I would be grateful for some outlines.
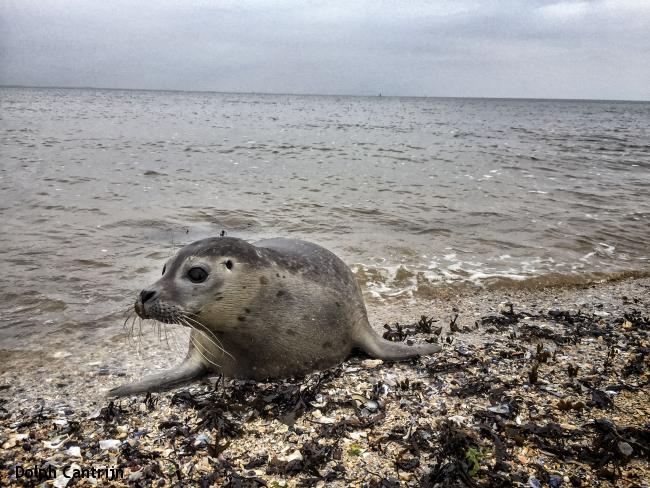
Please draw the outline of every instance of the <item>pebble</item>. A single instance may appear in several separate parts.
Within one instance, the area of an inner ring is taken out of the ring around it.
[[[128,425],[119,425],[121,426],[117,426],[117,430],[118,434],[116,436],[117,439],[122,440],[126,439],[128,436]]]
[[[99,445],[100,449],[107,450],[114,449],[118,449],[121,444],[121,441],[116,439],[108,439],[106,440],[101,440],[99,441]]]
[[[355,431],[348,434],[348,437],[354,440],[360,440],[361,438],[365,438],[367,437],[367,433],[362,431]]]
[[[205,434],[199,434],[195,439],[194,446],[204,446],[209,444],[212,442],[210,436]]]
[[[57,351],[52,354],[51,353],[51,357],[55,359],[59,359],[66,358],[72,356],[72,353],[71,353],[67,351]]]
[[[333,424],[337,421],[334,419],[326,416],[322,416],[318,418],[318,422],[321,424]]]
[[[133,472],[129,474],[128,479],[130,481],[136,481],[140,480],[143,476],[143,471],[141,468],[140,470]]]
[[[323,395],[319,394],[315,396],[315,401],[310,402],[311,405],[316,408],[321,408],[326,406],[327,405],[327,401],[325,399]]]
[[[378,410],[379,409],[379,405],[376,401],[372,400],[368,400],[364,405],[365,408],[371,412],[374,412]]]
[[[90,420],[91,420],[99,418],[101,415],[101,411],[102,410],[98,409],[94,411],[86,418]]]
[[[383,364],[383,360],[379,359],[366,359],[368,360],[364,360],[360,363],[363,368],[372,369],[378,367],[378,366]]]
[[[60,438],[56,438],[49,441],[43,441],[44,446],[47,448],[52,449],[56,449],[60,447],[62,443],[66,441],[68,437],[67,436]]]
[[[335,423],[335,419],[325,416],[322,413],[319,409],[317,409],[312,412],[312,417],[318,421],[318,423],[325,424],[331,424]]]
[[[64,452],[70,456],[75,457],[81,457],[81,453],[80,448],[79,446],[71,446]]]
[[[300,451],[296,450],[290,454],[286,456],[281,456],[276,459],[281,462],[301,461],[304,459]]]
[[[618,442],[618,448],[619,450],[624,456],[629,457],[633,454],[633,450],[632,446],[628,443],[623,441],[619,441],[621,442]]]
[[[511,302],[502,302],[498,304],[497,310],[498,312],[503,315],[509,315],[512,309],[513,305]]]
[[[497,405],[488,407],[487,410],[491,412],[499,414],[506,415],[510,412],[510,410],[507,404],[500,404],[502,405]]]
[[[61,474],[52,482],[52,486],[55,488],[64,488],[68,485],[72,478],[71,476],[66,476],[62,474]]]

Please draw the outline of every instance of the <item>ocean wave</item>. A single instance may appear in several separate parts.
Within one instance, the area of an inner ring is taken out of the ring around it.
[[[596,271],[584,269],[577,270],[575,266],[568,266],[568,270],[564,272],[548,270],[531,273],[530,263],[519,269],[512,268],[497,270],[482,270],[463,268],[461,264],[457,263],[450,266],[423,270],[405,266],[369,266],[357,264],[352,267],[353,272],[363,291],[366,298],[371,301],[382,301],[424,299],[433,299],[454,292],[461,292],[470,289],[521,289],[536,290],[544,288],[583,286],[599,282],[615,281],[628,278],[641,278],[650,276],[650,267],[643,269],[627,269],[607,271]]]

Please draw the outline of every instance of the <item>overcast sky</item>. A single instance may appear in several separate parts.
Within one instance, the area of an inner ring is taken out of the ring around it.
[[[291,93],[456,96],[625,99],[650,100],[650,0],[449,0],[412,1],[352,0],[337,2],[303,1],[189,0],[185,1],[29,0],[0,0],[0,84]]]

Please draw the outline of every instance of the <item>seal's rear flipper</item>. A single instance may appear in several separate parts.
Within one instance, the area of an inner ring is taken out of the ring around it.
[[[364,335],[357,345],[365,352],[371,356],[380,359],[388,361],[397,361],[407,359],[414,357],[433,354],[441,351],[442,347],[438,344],[419,344],[410,346],[404,343],[388,341],[380,337],[373,331]]]
[[[146,377],[141,381],[136,383],[123,385],[112,389],[107,392],[107,397],[119,397],[143,393],[163,391],[170,389],[199,378],[207,374],[207,370],[202,364],[191,358],[187,358],[181,365],[176,368]]]

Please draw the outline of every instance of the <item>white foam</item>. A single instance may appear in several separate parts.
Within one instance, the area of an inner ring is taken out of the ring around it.
[[[503,278],[510,279],[518,281],[523,281],[531,276],[525,275],[506,272],[502,273],[492,273],[476,272],[469,277],[468,280],[476,284],[482,284],[481,281],[486,279],[493,278]]]
[[[599,249],[598,251],[601,251],[608,255],[612,255],[615,251],[616,247],[603,242],[599,242],[601,243],[597,243],[601,246],[603,246],[603,249]]]
[[[601,263],[596,260],[594,265],[594,256],[611,256],[616,247],[603,242],[598,244],[592,252],[562,261],[550,256],[538,256],[525,259],[507,254],[492,256],[480,261],[459,259],[459,253],[464,251],[454,252],[452,248],[445,248],[446,255],[428,254],[430,261],[421,263],[403,263],[392,265],[383,264],[379,265],[376,260],[371,264],[359,264],[354,266],[355,272],[367,277],[366,284],[367,295],[382,300],[399,297],[411,298],[428,287],[444,286],[450,284],[469,283],[479,286],[483,286],[495,279],[522,281],[551,273],[573,274],[582,272],[585,268],[598,268]]]

